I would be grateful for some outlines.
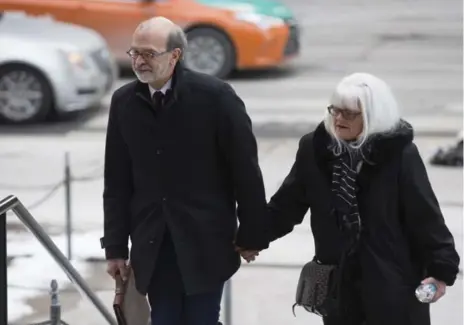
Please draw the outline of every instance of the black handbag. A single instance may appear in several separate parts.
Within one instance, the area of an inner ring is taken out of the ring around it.
[[[338,270],[337,265],[326,265],[322,264],[315,258],[303,266],[299,279],[296,294],[296,301],[292,308],[295,317],[295,306],[303,307],[308,312],[313,313],[319,316],[326,316],[332,313],[336,308],[335,290],[337,270]]]

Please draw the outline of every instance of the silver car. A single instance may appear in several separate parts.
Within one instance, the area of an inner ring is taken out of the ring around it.
[[[45,120],[54,112],[60,113],[87,109],[96,106],[112,87],[117,75],[117,66],[103,38],[96,32],[87,28],[55,21],[49,17],[34,17],[16,12],[0,12],[0,118],[13,123],[19,123]]]

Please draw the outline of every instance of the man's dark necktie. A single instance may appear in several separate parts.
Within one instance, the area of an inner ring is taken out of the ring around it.
[[[165,97],[164,93],[160,91],[156,91],[153,95],[152,97],[153,105],[155,109],[159,109],[163,106],[164,102],[164,97]]]

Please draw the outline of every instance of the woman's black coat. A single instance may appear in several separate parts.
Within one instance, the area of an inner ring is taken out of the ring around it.
[[[415,289],[425,277],[431,276],[443,281],[449,285],[453,285],[458,272],[459,257],[455,249],[453,237],[446,225],[435,195],[431,187],[424,164],[414,143],[412,127],[406,122],[393,133],[380,137],[373,141],[373,150],[370,156],[371,164],[364,163],[358,176],[359,191],[357,197],[364,229],[359,246],[359,258],[362,271],[362,305],[367,317],[367,324],[384,325],[430,325],[429,306],[418,302],[414,294]],[[330,138],[322,122],[315,131],[302,137],[293,167],[281,186],[271,199],[269,206],[273,221],[273,241],[292,231],[294,225],[301,223],[309,208],[311,215],[311,226],[315,244],[315,256],[326,264],[338,263],[343,250],[343,238],[331,211],[331,179],[330,160],[333,156],[328,147]]]

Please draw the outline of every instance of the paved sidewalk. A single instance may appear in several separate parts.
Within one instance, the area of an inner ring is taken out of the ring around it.
[[[233,299],[232,324],[226,325],[256,325],[260,324],[273,325],[312,325],[321,324],[319,319],[299,309],[295,319],[291,311],[297,282],[301,265],[311,258],[314,250],[307,217],[303,224],[295,229],[293,233],[271,245],[270,249],[262,253],[257,261],[251,265],[244,265],[233,279],[232,290]],[[462,168],[440,168],[428,166],[429,175],[440,202],[448,225],[455,237],[459,252],[462,257],[462,243],[463,239],[462,218],[463,213],[462,188]],[[259,139],[260,157],[268,196],[272,195],[287,173],[293,161],[297,145],[298,139]],[[106,323],[93,307],[86,301],[81,299],[77,292],[67,290],[62,294],[63,312],[62,317],[69,325],[101,325]],[[461,277],[453,288],[449,289],[446,297],[432,308],[434,324],[462,325],[463,285]],[[105,266],[103,262],[89,263],[91,269],[86,279],[111,311],[113,282],[105,275]],[[23,325],[46,319],[48,312],[49,297],[45,294],[29,301],[36,313],[20,320],[14,324]],[[437,145],[445,144],[449,139],[439,138],[419,138],[416,142],[425,160],[435,149]],[[86,195],[100,196],[100,179],[80,189],[81,193],[74,193],[82,199],[83,191],[87,191]],[[91,142],[87,141],[87,150],[93,151],[102,144],[97,141]],[[95,228],[102,218],[93,214],[86,219],[96,219],[92,224]],[[263,264],[291,265],[289,267],[262,267]],[[95,238],[95,245],[98,245],[98,238]],[[101,259],[103,254],[94,257]],[[79,145],[76,150],[84,148]],[[38,145],[35,150],[41,150]],[[50,279],[56,275],[50,274]],[[93,204],[97,205],[95,198]]]

